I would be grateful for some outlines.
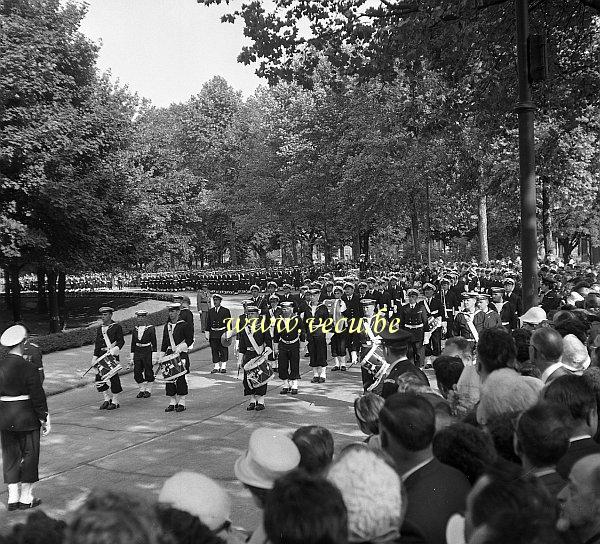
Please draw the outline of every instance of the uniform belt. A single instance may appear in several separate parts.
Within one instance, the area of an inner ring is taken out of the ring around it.
[[[28,395],[21,395],[19,396],[0,396],[0,401],[4,402],[8,402],[21,401],[30,400],[30,396]]]
[[[147,347],[152,345],[152,343],[136,343],[136,347]]]
[[[505,326],[510,324],[510,322],[502,322],[502,325]]]
[[[422,324],[414,325],[405,324],[404,326],[407,328],[414,329],[421,328],[425,325]]]
[[[299,337],[292,341],[288,341],[282,338],[280,338],[280,341],[286,344],[292,344],[296,343],[299,339]]]
[[[219,331],[227,329],[225,328],[227,327],[222,327],[218,328],[212,327],[211,330],[215,331]]]

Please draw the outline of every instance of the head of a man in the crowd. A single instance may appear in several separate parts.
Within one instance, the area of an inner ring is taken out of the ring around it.
[[[494,303],[498,303],[502,302],[503,298],[503,294],[502,290],[498,289],[493,289],[491,295],[493,304]]]
[[[460,358],[465,366],[471,365],[473,363],[474,355],[474,343],[463,337],[452,337],[447,339],[441,355],[451,357],[456,357]]]
[[[554,468],[559,460],[565,455],[569,447],[572,422],[570,414],[566,408],[556,403],[541,402],[522,412],[518,418],[514,435],[514,444],[515,452],[521,460],[525,470]]]
[[[277,289],[277,285],[273,282],[269,282],[267,285],[267,292],[270,296],[271,295],[275,293]]]
[[[361,297],[365,295],[367,291],[367,284],[364,282],[360,282],[358,285],[358,287],[359,293]]]
[[[215,308],[217,308],[218,309],[221,304],[222,300],[222,299],[220,296],[216,295],[213,296],[213,301]]]
[[[433,287],[428,284],[423,288],[424,297],[427,299],[431,299],[434,295],[434,291]]]
[[[364,302],[362,305],[364,316],[366,318],[370,318],[374,315],[375,311],[375,305],[374,301],[367,300],[367,302]]]
[[[440,281],[440,288],[442,292],[446,293],[449,289],[450,285],[450,281],[447,279],[445,278]]]
[[[416,304],[418,300],[418,291],[414,290],[409,290],[408,293],[408,301],[411,306],[417,305]]]
[[[583,376],[567,375],[558,378],[554,380],[543,389],[542,396],[543,400],[561,405],[569,411],[574,422],[571,432],[571,436],[583,435],[588,434],[595,437],[598,427],[598,413],[596,397],[594,392]]]
[[[503,286],[506,294],[509,295],[514,291],[515,285],[515,281],[510,278],[504,279]]]
[[[542,373],[550,366],[559,362],[563,352],[563,338],[555,329],[548,327],[544,327],[534,331],[529,342],[529,359]]]
[[[484,294],[482,294],[477,297],[477,305],[482,312],[487,312],[489,307],[489,296]]]
[[[389,279],[389,283],[388,281],[390,287],[396,287],[398,283],[398,281],[397,277],[393,276],[392,275]]]
[[[600,454],[594,454],[582,458],[575,463],[569,473],[568,482],[557,496],[560,506],[560,514],[559,527],[564,530],[573,529],[582,542],[593,542],[592,538],[600,536]]]
[[[497,474],[485,473],[474,485],[467,497],[464,524],[464,541],[470,544],[504,543],[533,544],[558,544],[555,526],[557,518],[555,504],[543,485],[538,479],[530,476],[521,476],[515,471],[510,474]]]
[[[499,369],[513,366],[516,358],[516,346],[513,338],[505,329],[499,328],[492,329],[484,329],[479,337],[477,348],[477,359],[478,371],[483,382],[494,371]]]
[[[344,294],[344,290],[343,288],[339,286],[335,286],[333,290],[333,295],[335,299],[341,299],[342,295]]]
[[[431,456],[431,445],[436,430],[435,419],[435,411],[432,405],[423,397],[410,393],[395,393],[386,399],[379,417],[382,448],[400,465],[409,465],[417,461]]]
[[[250,289],[251,296],[253,299],[257,298],[259,294],[259,290],[257,286],[252,286],[251,291]]]
[[[472,295],[467,296],[463,295],[463,307],[466,312],[470,313],[474,313],[476,306],[477,301],[476,296]]]
[[[292,303],[286,302],[281,304],[281,312],[283,317],[287,318],[292,316],[293,314],[294,308]]]
[[[277,308],[279,304],[279,298],[275,296],[272,295],[269,299],[269,301],[271,309],[277,309]]]
[[[434,370],[439,391],[446,399],[457,383],[463,371],[465,366],[460,357],[455,356],[451,357],[446,355],[441,355],[434,360],[433,365]]]
[[[376,282],[374,278],[370,278],[368,279],[367,280],[367,287],[370,292],[376,289]]]
[[[182,308],[187,308],[189,309],[191,305],[191,300],[189,296],[185,295],[184,295],[182,296],[181,296],[179,301],[181,305]]]
[[[300,470],[294,470],[276,481],[266,500],[264,515],[264,527],[268,541],[272,544],[348,544],[348,520],[346,507],[341,493],[335,485],[322,477],[310,475]],[[302,523],[298,523],[299,512],[302,516]]]
[[[136,324],[139,325],[145,325],[148,321],[148,312],[144,310],[139,310],[135,312],[136,320]]]
[[[300,452],[300,462],[298,466],[302,469],[311,474],[323,474],[327,469],[333,460],[334,446],[334,441],[330,431],[322,426],[314,425],[299,427],[292,435],[292,440]]]
[[[346,283],[344,286],[344,294],[345,294],[347,298],[351,298],[354,294],[354,285],[349,283]]]

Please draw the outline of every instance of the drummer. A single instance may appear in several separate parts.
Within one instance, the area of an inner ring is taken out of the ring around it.
[[[246,307],[246,327],[238,334],[239,342],[239,352],[241,356],[241,361],[237,363],[243,368],[245,364],[259,356],[257,350],[262,353],[269,339],[269,335],[264,332],[264,316],[259,316],[260,311],[258,307],[250,305]],[[247,410],[252,410],[261,411],[265,409],[264,398],[266,395],[267,387],[266,383],[256,388],[252,388],[248,382],[246,370],[244,369],[243,383],[245,396],[250,396],[252,400],[247,406]],[[255,324],[253,329],[252,327],[253,321]],[[250,337],[247,331],[250,330]]]
[[[159,362],[163,357],[175,354],[179,356],[185,365],[186,373],[189,373],[190,366],[188,352],[189,348],[192,344],[194,335],[192,326],[187,322],[179,317],[181,308],[180,304],[174,303],[168,305],[168,321],[164,327],[161,348],[159,355]],[[186,397],[188,393],[188,386],[185,374],[176,379],[175,383],[166,383],[166,396],[170,397],[170,402],[164,412],[181,412],[186,410]]]
[[[104,306],[99,309],[99,313],[103,324],[97,330],[92,361],[92,365],[96,365],[100,356],[107,365],[114,367],[119,364],[119,354],[125,342],[122,328],[120,324],[113,321],[112,317],[114,312],[113,308],[108,306]],[[117,373],[110,378],[110,388],[99,371],[95,377],[97,390],[103,394],[103,402],[99,409],[113,410],[119,408],[118,395],[123,391],[118,373]]]

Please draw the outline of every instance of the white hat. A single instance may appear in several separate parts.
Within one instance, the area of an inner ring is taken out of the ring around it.
[[[242,456],[238,458],[234,466],[234,474],[242,483],[263,489],[272,489],[275,480],[297,467],[300,461],[300,452],[292,440],[282,433],[266,428],[259,428],[254,431],[250,437],[248,449]]]
[[[520,317],[521,324],[525,323],[534,324],[536,325],[546,320],[547,316],[546,312],[540,306],[535,306],[528,309],[527,312]]]
[[[448,520],[446,528],[446,542],[449,544],[466,544],[465,536],[464,532],[465,528],[465,518],[460,514],[456,513],[451,516]]]
[[[231,502],[227,492],[212,479],[202,474],[186,471],[177,473],[165,481],[159,495],[158,502],[188,513],[197,517],[212,530],[218,529],[231,518]]]
[[[580,373],[589,367],[591,362],[588,351],[584,344],[573,334],[567,334],[563,339],[563,353],[561,361],[563,365],[573,372]]]
[[[584,301],[584,297],[581,296],[578,292],[574,291],[572,291],[569,295],[566,300],[567,304],[574,306],[575,306],[577,302],[579,302]]]
[[[10,327],[4,331],[0,338],[0,345],[7,347],[13,347],[19,344],[24,341],[27,336],[27,330],[24,326],[20,325],[15,325]]]

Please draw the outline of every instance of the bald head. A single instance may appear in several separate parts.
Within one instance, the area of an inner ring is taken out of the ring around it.
[[[573,480],[578,481],[589,486],[589,488],[600,500],[600,454],[593,454],[582,458],[576,462],[571,470],[571,475]]]
[[[534,361],[537,365],[538,362],[549,363],[558,362],[563,353],[563,337],[555,330],[548,327],[543,327],[534,331],[529,344],[535,348]]]

